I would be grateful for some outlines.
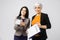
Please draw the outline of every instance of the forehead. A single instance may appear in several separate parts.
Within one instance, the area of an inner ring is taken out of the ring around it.
[[[41,5],[39,4],[35,4],[35,7],[41,7]]]
[[[26,10],[26,8],[21,9],[24,10]]]
[[[40,7],[40,5],[35,5],[35,7]]]

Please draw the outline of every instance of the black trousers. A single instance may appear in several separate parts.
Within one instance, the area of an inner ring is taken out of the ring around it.
[[[24,35],[18,36],[15,35],[14,38],[14,40],[27,40],[27,36],[22,36]]]
[[[46,40],[46,38],[34,37],[32,37],[32,40]]]

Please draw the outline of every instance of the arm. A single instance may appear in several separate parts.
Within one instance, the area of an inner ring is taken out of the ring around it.
[[[39,27],[40,28],[47,29],[47,26],[45,25],[41,25],[38,21],[37,23]]]
[[[51,24],[48,16],[47,14],[45,19],[47,28],[48,29],[50,29],[51,28]]]
[[[15,23],[14,29],[16,30],[20,30],[20,29],[19,25],[16,25]]]
[[[39,28],[47,29],[47,26],[45,25],[41,25],[41,27]]]
[[[28,19],[27,28],[29,28],[30,24],[30,19]]]
[[[47,29],[51,28],[51,26],[49,18],[47,14],[45,16],[45,25],[41,25],[39,22],[38,25],[40,28]]]
[[[21,26],[16,24],[16,20],[15,18],[14,24],[14,28],[15,30],[19,30],[20,27],[18,26]]]
[[[16,20],[18,19],[15,19],[14,28],[16,30],[20,30],[24,25],[25,27],[25,23],[20,20],[18,21],[17,22],[16,24]]]

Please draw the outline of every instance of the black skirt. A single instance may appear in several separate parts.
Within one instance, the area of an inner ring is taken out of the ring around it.
[[[18,36],[15,35],[14,38],[14,40],[27,40],[27,36],[22,36],[24,35]]]

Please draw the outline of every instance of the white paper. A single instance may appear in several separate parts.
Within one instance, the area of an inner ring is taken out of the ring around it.
[[[15,24],[19,24],[20,25],[21,20],[17,19],[16,20]]]
[[[40,32],[40,29],[36,23],[35,25],[34,25],[28,29],[27,30],[28,34],[28,38],[29,38]]]

